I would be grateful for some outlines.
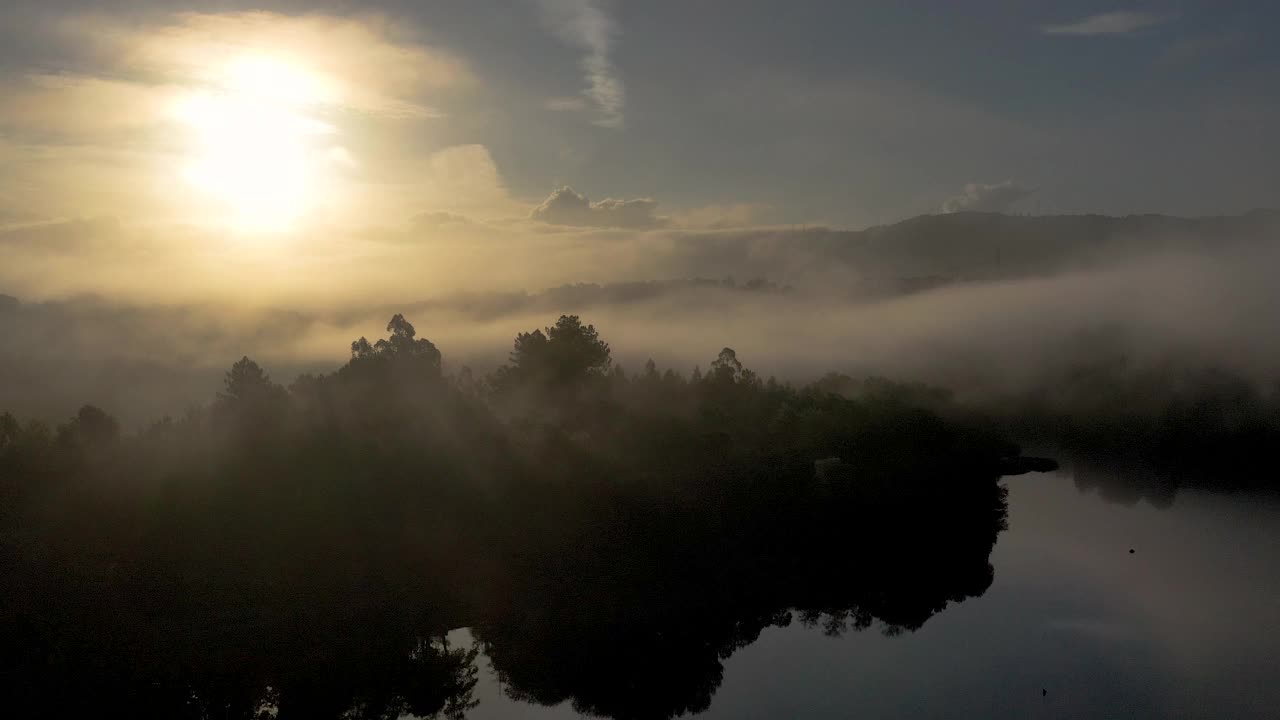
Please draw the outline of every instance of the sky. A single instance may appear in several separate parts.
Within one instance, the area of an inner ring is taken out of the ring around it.
[[[1224,0],[1147,2],[858,2],[543,0],[412,2],[10,2],[0,10],[0,255],[5,246],[151,248],[159,237],[180,239],[192,254],[230,245],[297,255],[300,247],[340,268],[356,238],[395,236],[397,242],[475,227],[500,228],[506,237],[554,234],[559,229],[652,230],[817,224],[856,229],[928,213],[979,210],[1011,212],[1212,215],[1275,206],[1280,150],[1280,50],[1270,39],[1280,6]],[[45,276],[71,260],[45,253]]]

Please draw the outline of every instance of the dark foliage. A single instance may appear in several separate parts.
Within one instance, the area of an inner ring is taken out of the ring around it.
[[[302,376],[285,390],[247,357],[235,363],[211,406],[124,437],[108,414],[89,406],[57,430],[0,415],[0,566],[6,591],[0,605],[0,676],[9,711],[19,717],[254,718],[393,718],[405,715],[459,717],[474,701],[476,652],[447,646],[449,629],[470,626],[513,697],[620,718],[663,718],[706,708],[721,679],[721,661],[770,626],[798,620],[837,632],[880,624],[889,633],[915,629],[950,603],[983,593],[993,579],[988,557],[1007,513],[998,475],[1018,452],[985,424],[948,412],[946,397],[923,388],[834,377],[802,389],[759,378],[728,347],[694,380],[649,364],[634,377],[615,367],[595,328],[572,316],[516,338],[510,364],[486,380],[441,375],[441,353],[398,314],[385,340],[353,342],[351,362],[332,374]]]
[[[987,412],[1003,419],[1008,434],[1025,444],[1047,449],[1069,465],[1081,490],[1100,488],[1102,497],[1129,505],[1145,498],[1157,507],[1169,507],[1180,488],[1217,492],[1276,493],[1280,487],[1275,481],[1276,448],[1280,448],[1280,385],[1270,391],[1229,371],[1178,362],[1133,366],[1123,355],[1076,365],[1042,389],[1013,399],[988,405]]]

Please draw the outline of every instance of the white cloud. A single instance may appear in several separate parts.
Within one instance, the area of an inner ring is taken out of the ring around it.
[[[293,17],[264,13],[221,15],[177,14],[154,24],[134,25],[104,16],[68,15],[30,29],[53,48],[77,48],[65,64],[19,66],[0,77],[0,128],[0,165],[12,170],[0,180],[0,208],[15,206],[40,217],[61,218],[106,214],[164,222],[177,219],[197,224],[224,223],[228,214],[225,197],[193,191],[182,179],[199,151],[186,118],[234,79],[248,84],[250,93],[278,87],[282,78],[250,71],[297,69],[289,78],[304,95],[289,112],[310,128],[325,128],[307,137],[301,159],[308,167],[306,214],[310,221],[358,216],[350,201],[359,175],[379,169],[368,162],[358,138],[346,133],[368,118],[425,118],[436,114],[419,99],[473,82],[468,68],[449,54],[404,41],[384,23],[316,15]]]
[[[638,229],[659,227],[668,224],[667,218],[656,215],[657,201],[649,198],[622,200],[609,198],[593,203],[586,197],[566,185],[555,190],[537,207],[530,214],[531,219],[552,224],[585,227],[603,227]]]
[[[543,105],[545,109],[553,111],[564,112],[569,112],[584,111],[589,108],[584,98],[578,97],[558,97],[546,100]]]
[[[1178,16],[1174,13],[1166,13],[1118,11],[1090,16],[1074,22],[1041,27],[1044,34],[1055,35],[1067,35],[1084,36],[1128,34],[1138,30],[1171,21]]]
[[[580,61],[587,85],[581,93],[598,109],[599,117],[593,122],[603,127],[620,128],[623,124],[623,110],[625,102],[625,88],[610,57],[613,39],[617,33],[616,25],[606,12],[593,0],[541,0],[543,21],[562,41],[586,52]]]
[[[164,24],[139,27],[100,15],[73,15],[60,20],[53,41],[73,43],[87,48],[109,78],[126,78],[137,84],[170,83],[219,87],[229,71],[246,70],[271,69],[245,66],[244,60],[269,60],[272,64],[306,68],[291,80],[306,80],[309,90],[325,104],[379,116],[406,119],[439,117],[439,111],[422,103],[422,98],[476,81],[465,61],[441,49],[403,41],[393,26],[378,19],[361,20],[317,14],[293,16],[264,12],[216,14],[184,13],[173,16]]]
[[[1003,212],[1016,203],[1032,194],[1034,190],[1021,186],[1010,181],[1000,183],[990,184],[970,183],[966,185],[963,193],[944,202],[941,209],[945,213],[951,213],[967,211],[980,212]]]
[[[473,220],[512,216],[523,212],[528,206],[511,198],[496,164],[487,147],[477,144],[447,147],[432,154],[425,163],[415,166],[415,181],[402,189],[409,193],[408,197],[398,198],[384,212],[388,214],[394,213],[396,204],[417,206],[427,213],[444,212],[465,216]],[[384,188],[378,191],[384,195],[388,191]]]

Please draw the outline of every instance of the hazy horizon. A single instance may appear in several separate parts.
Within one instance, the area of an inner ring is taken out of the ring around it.
[[[1277,695],[1280,492],[1274,466],[1280,435],[1280,51],[1270,37],[1280,6],[1230,0],[1075,0],[1053,3],[933,0],[371,0],[8,0],[0,4],[0,697],[0,714],[12,717],[266,720],[758,717],[1272,717]]]
[[[1262,160],[1276,143],[1268,121],[1280,108],[1271,92],[1280,64],[1258,31],[1275,13],[1202,2],[1115,9],[1090,2],[1040,9],[995,4],[818,3],[781,19],[764,3],[643,5],[577,0],[421,4],[392,1],[353,9],[343,3],[219,3],[216,11],[133,0],[101,6],[83,2],[5,4],[0,33],[0,164],[0,291],[36,300],[95,294],[161,303],[330,304],[370,296],[402,302],[454,291],[534,290],[575,281],[665,280],[692,274],[670,252],[689,238],[772,232],[784,239],[798,228],[873,228],[925,214],[978,211],[1054,214],[1233,216],[1275,205],[1276,168]],[[929,54],[906,51],[928,37]]]

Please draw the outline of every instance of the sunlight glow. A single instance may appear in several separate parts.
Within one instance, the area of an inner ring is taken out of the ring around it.
[[[216,75],[212,88],[185,94],[172,108],[172,116],[188,130],[189,143],[181,171],[182,178],[208,200],[234,229],[247,232],[287,232],[321,199],[319,189],[333,152],[321,140],[335,131],[332,126],[313,117],[319,106],[336,101],[335,89],[316,76],[291,63],[263,56],[234,57]]]

